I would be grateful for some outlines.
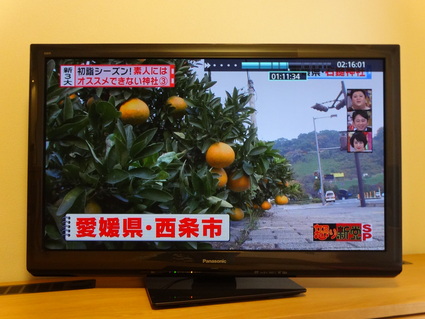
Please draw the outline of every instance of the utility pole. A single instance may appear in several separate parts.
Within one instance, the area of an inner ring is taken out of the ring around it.
[[[254,111],[251,115],[251,121],[254,127],[256,128],[257,126],[256,114],[257,112],[255,102],[256,99],[256,95],[254,87],[254,83],[250,78],[249,72],[247,72],[248,86],[248,92],[250,96],[249,103],[249,107],[253,109],[254,109]]]
[[[325,198],[323,180],[322,170],[320,154],[320,149],[319,145],[317,132],[316,127],[316,121],[317,119],[338,117],[337,116],[336,114],[333,114],[329,116],[317,117],[313,117],[314,131],[315,134],[316,148],[318,163],[319,175],[320,189],[320,193],[322,204],[322,205],[326,205]]]

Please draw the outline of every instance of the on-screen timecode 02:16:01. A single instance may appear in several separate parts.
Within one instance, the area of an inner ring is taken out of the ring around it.
[[[307,72],[303,71],[295,72],[275,71],[277,72],[269,72],[269,80],[274,81],[291,81],[302,80],[306,80],[308,79]]]

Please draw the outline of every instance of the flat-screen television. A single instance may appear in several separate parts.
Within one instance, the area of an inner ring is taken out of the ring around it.
[[[33,44],[30,50],[30,67],[27,267],[32,274],[46,276],[120,275],[145,276],[153,306],[164,307],[243,299],[276,297],[305,292],[304,288],[290,282],[288,278],[302,276],[394,276],[401,271],[401,138],[400,115],[400,50],[398,45],[241,44]]]

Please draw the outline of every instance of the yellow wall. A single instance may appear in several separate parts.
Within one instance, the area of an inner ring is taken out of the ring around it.
[[[225,43],[381,43],[400,44],[402,48],[402,83],[403,165],[404,253],[425,253],[425,241],[422,234],[425,227],[425,221],[423,205],[425,172],[424,131],[425,108],[422,104],[425,69],[425,21],[425,0],[359,0],[355,1],[325,0],[169,0],[154,1],[150,0],[77,0],[69,1],[47,0],[40,1],[26,0],[2,0],[0,4],[0,105],[1,109],[0,142],[0,281],[23,280],[29,277],[25,267],[27,122],[28,96],[29,43],[100,43],[151,42],[182,43],[194,42]]]

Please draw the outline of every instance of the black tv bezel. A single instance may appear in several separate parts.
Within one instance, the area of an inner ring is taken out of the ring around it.
[[[401,216],[402,201],[401,194],[401,144],[400,49],[399,45],[289,44],[32,44],[30,51],[30,78],[28,160],[27,270],[34,275],[132,275],[168,273],[173,270],[179,273],[215,274],[247,276],[395,276],[402,270]],[[386,247],[385,251],[127,251],[65,251],[47,250],[43,248],[43,223],[42,216],[43,198],[44,126],[45,59],[56,58],[88,58],[137,58],[141,57],[196,58],[340,58],[346,59],[373,58],[384,59],[385,69],[384,99],[385,103],[385,184],[386,194],[385,199]],[[212,259],[226,259],[227,263],[210,265],[201,263],[203,258]]]

